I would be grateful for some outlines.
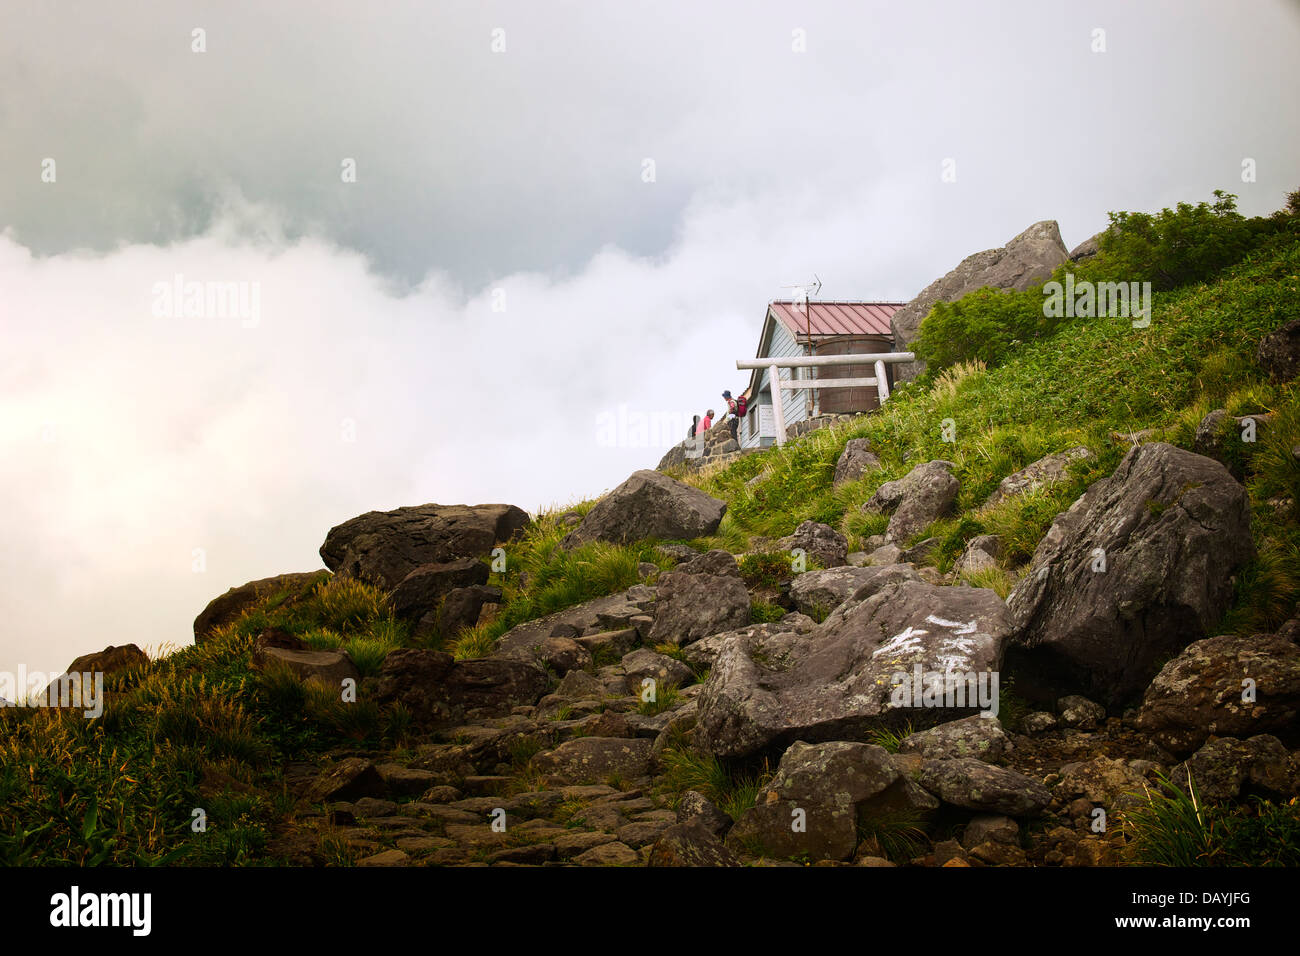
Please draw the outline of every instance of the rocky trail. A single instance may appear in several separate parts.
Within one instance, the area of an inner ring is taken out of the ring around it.
[[[852,555],[838,530],[806,521],[771,550],[812,564],[779,587],[780,620],[751,621],[754,593],[729,552],[664,543],[671,570],[644,563],[642,584],[517,625],[499,638],[490,656],[464,659],[424,646],[389,651],[377,675],[359,680],[359,696],[407,713],[417,742],[389,751],[337,749],[321,761],[286,765],[283,782],[300,807],[270,848],[292,862],[363,865],[748,865],[1095,866],[1127,862],[1138,834],[1128,818],[1169,780],[1211,803],[1258,795],[1285,803],[1300,791],[1296,712],[1300,699],[1300,620],[1273,635],[1217,636],[1209,632],[1230,601],[1233,577],[1253,553],[1245,490],[1218,460],[1155,441],[1134,446],[1111,476],[1096,482],[1053,523],[1008,599],[957,580],[957,570],[997,560],[996,537],[976,537],[946,576],[922,561],[935,542],[905,543],[950,509],[959,488],[948,461],[927,461],[879,489],[865,507],[890,515],[887,530]],[[489,582],[489,554],[506,554],[528,517],[512,506],[426,506],[361,516],[332,530],[320,552],[333,572],[378,582],[420,633],[451,633],[493,615],[502,592]],[[658,472],[643,470],[572,521],[565,548],[591,541],[688,541],[716,531],[726,504]],[[253,661],[333,688],[359,675],[346,650],[314,651],[292,634],[272,629],[257,635]],[[1088,449],[1067,449],[1006,478],[994,494],[1000,500],[1055,480]],[[254,605],[275,585],[253,582],[214,601],[195,624],[199,639]],[[874,466],[868,444],[855,439],[840,458],[836,482],[857,480]]]

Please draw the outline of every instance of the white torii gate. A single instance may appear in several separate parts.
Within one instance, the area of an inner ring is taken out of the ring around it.
[[[910,352],[889,352],[848,355],[810,356],[791,358],[767,358],[736,361],[737,370],[765,368],[769,370],[769,381],[775,387],[773,393],[774,421],[777,445],[783,445],[787,437],[783,407],[783,395],[785,391],[829,388],[876,387],[881,407],[888,400],[889,392],[886,364],[916,361],[915,354]],[[817,378],[780,380],[778,368],[810,368],[839,365],[859,365],[872,363],[876,373],[874,377],[828,379]]]

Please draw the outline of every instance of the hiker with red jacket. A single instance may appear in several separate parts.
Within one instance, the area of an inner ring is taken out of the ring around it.
[[[714,414],[714,410],[708,409],[704,418],[700,420],[699,425],[696,432],[697,436],[708,430],[712,427],[712,419]]]

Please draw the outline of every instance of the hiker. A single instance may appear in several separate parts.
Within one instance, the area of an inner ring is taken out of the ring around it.
[[[744,394],[737,399],[733,399],[729,390],[723,390],[722,395],[727,404],[729,413],[732,417],[729,422],[730,431],[733,439],[738,439],[737,433],[739,420],[743,418],[747,411],[747,402]]]
[[[696,436],[700,420],[700,415],[694,415],[692,424],[688,429],[688,439],[692,439]]]
[[[706,415],[700,422],[697,431],[697,435],[712,428],[712,419],[714,415],[714,410],[710,409],[706,411]]]

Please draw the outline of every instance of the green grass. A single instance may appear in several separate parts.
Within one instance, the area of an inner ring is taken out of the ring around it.
[[[716,805],[734,821],[746,810],[754,806],[759,792],[771,778],[772,774],[766,767],[754,773],[728,767],[716,757],[699,752],[679,743],[666,749],[662,755],[663,775],[659,782],[660,790],[669,796],[672,808],[676,809],[683,794],[690,790],[698,791]]]
[[[1300,866],[1300,801],[1294,798],[1285,804],[1276,804],[1257,797],[1236,805],[1205,805],[1198,797],[1194,779],[1189,776],[1186,793],[1162,774],[1155,787],[1148,790],[1144,804],[1127,812],[1124,825],[1133,833],[1133,862],[1138,865],[1180,867],[1265,866]]]

